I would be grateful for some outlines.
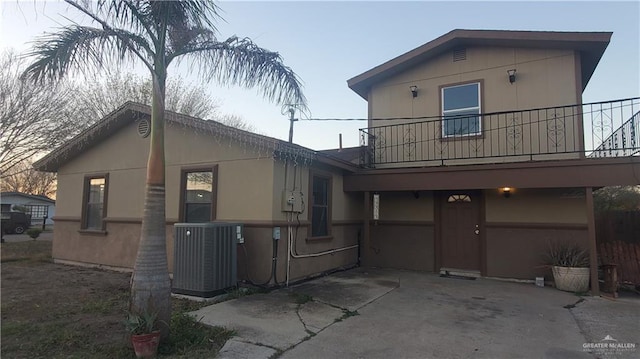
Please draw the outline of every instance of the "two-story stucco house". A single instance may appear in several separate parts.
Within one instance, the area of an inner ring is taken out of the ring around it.
[[[639,98],[583,105],[582,94],[610,40],[611,33],[455,30],[348,80],[348,86],[368,102],[369,125],[361,131],[364,151],[360,170],[345,177],[345,191],[365,192],[365,211],[370,209],[369,200],[375,192],[379,220],[365,216],[362,252],[365,265],[432,271],[461,271],[483,276],[528,279],[545,274],[542,256],[550,240],[574,241],[592,250],[592,284],[597,286],[592,190],[601,186],[639,183],[640,168],[638,134]]]
[[[595,187],[640,183],[639,97],[584,105],[581,96],[609,42],[612,33],[455,30],[349,80],[347,85],[368,102],[368,127],[361,130],[362,147],[318,152],[278,140],[173,113],[167,113],[167,248],[171,259],[173,251],[172,224],[187,221],[229,221],[245,223],[245,243],[239,247],[238,276],[257,282],[269,279],[273,264],[276,276],[269,283],[300,279],[355,264],[435,272],[455,271],[478,276],[527,279],[546,274],[541,257],[549,240],[574,241],[592,250],[592,275],[597,267],[592,193]],[[145,165],[149,146],[146,134],[150,109],[130,102],[34,165],[37,169],[58,172],[58,195],[53,253],[55,261],[132,268],[137,248],[142,211]],[[280,229],[280,240],[273,240],[275,228]],[[293,196],[294,205],[288,206],[286,199]]]

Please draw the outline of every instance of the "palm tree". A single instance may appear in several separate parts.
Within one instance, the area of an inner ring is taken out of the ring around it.
[[[262,49],[246,38],[231,37],[223,41],[218,40],[214,20],[219,20],[218,7],[209,0],[176,1],[128,0],[65,0],[69,5],[90,18],[95,27],[72,24],[37,39],[29,56],[35,58],[23,74],[37,83],[60,80],[73,70],[101,69],[113,63],[141,62],[151,73],[153,86],[150,149],[147,168],[145,200],[140,242],[131,282],[131,295],[130,310],[134,312],[151,311],[158,312],[158,319],[168,324],[170,320],[170,281],[167,264],[165,223],[165,166],[164,133],[165,87],[168,67],[174,62],[190,59],[203,79],[226,85],[236,85],[259,88],[266,98],[279,104],[290,103],[306,103],[299,80],[293,71],[284,65],[279,54]],[[162,330],[164,339],[168,338],[169,330],[166,324]]]

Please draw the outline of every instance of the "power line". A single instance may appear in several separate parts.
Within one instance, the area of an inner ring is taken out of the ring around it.
[[[302,118],[299,120],[304,121],[366,121],[369,119],[363,118]]]

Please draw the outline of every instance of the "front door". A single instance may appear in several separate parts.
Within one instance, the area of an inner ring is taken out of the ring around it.
[[[480,246],[481,242],[480,231],[480,219],[481,193],[478,191],[458,191],[454,192],[443,193],[441,200],[441,239],[442,257],[441,265],[443,268],[476,271],[480,271],[481,267],[480,254]]]

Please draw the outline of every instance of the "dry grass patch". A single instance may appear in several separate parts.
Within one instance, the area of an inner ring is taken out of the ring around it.
[[[2,254],[1,293],[2,339],[1,356],[9,358],[135,358],[123,323],[127,310],[130,274],[100,270],[60,265],[51,262],[51,241],[27,241],[0,244],[0,250]],[[202,303],[173,299],[172,340],[160,348],[160,357],[177,358],[209,358],[214,356],[225,342],[233,333],[222,328],[210,328],[196,322],[183,313],[202,307]]]

